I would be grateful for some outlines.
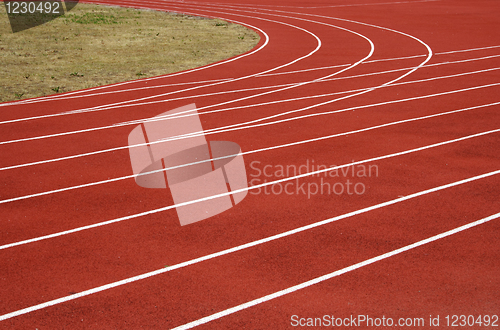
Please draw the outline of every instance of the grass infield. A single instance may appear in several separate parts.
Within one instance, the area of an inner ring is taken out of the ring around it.
[[[64,15],[46,23],[17,33],[12,33],[4,4],[0,5],[0,60],[2,67],[0,78],[0,102],[29,98],[82,89],[176,72],[198,67],[232,57],[245,52],[255,47],[259,41],[259,34],[245,27],[216,19],[211,19],[150,10],[140,10],[110,6],[80,4]]]

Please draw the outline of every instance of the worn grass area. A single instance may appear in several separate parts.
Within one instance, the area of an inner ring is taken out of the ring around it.
[[[205,65],[243,53],[255,47],[259,40],[258,34],[242,26],[222,21],[149,10],[141,10],[84,4],[79,4],[65,15],[47,23],[21,32],[12,33],[3,3],[0,7],[0,61],[2,70],[0,77],[0,102],[47,95],[170,73]]]

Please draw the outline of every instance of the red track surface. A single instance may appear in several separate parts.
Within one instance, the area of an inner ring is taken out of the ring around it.
[[[72,93],[0,105],[0,329],[167,329],[184,325],[207,329],[287,329],[308,318],[369,316],[375,324],[349,324],[371,329],[384,317],[397,322],[422,318],[429,329],[429,317],[440,317],[440,327],[446,327],[446,315],[500,315],[499,217],[500,70],[500,3],[496,1],[367,1],[265,1],[253,0],[208,2],[134,1],[96,1],[100,3],[157,9],[233,20],[260,30],[261,42],[253,52],[220,64],[186,72]],[[174,209],[141,215],[173,204],[168,191],[139,188],[132,178],[100,182],[132,175],[126,141],[132,125],[109,126],[150,117],[195,101],[205,130],[218,129],[207,139],[235,141],[243,148],[248,178],[255,184],[284,179],[274,172],[279,166],[324,165],[347,165],[338,170],[339,177],[309,176],[251,190],[245,200],[225,213],[181,228]],[[326,182],[344,192],[307,194]],[[358,171],[370,167],[378,171],[364,177]],[[257,175],[267,164],[271,176]],[[239,123],[239,129],[219,129]],[[289,183],[288,194],[279,190]]]

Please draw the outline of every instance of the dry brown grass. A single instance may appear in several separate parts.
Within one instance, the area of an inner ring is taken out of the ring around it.
[[[47,23],[21,32],[12,33],[4,6],[0,5],[0,17],[4,17],[0,22],[0,60],[2,68],[0,76],[0,102],[64,92],[175,72],[205,65],[243,53],[255,47],[259,40],[258,34],[242,26],[222,21],[149,10],[139,10],[116,7],[79,4],[65,15]]]

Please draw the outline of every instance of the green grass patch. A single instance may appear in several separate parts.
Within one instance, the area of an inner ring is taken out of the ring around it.
[[[255,47],[259,41],[258,34],[242,26],[223,21],[150,10],[139,10],[118,7],[84,4],[80,3],[67,14],[41,25],[13,34],[8,19],[0,20],[0,59],[3,73],[0,77],[0,102],[29,98],[76,90],[181,71],[205,65],[241,54]],[[0,14],[6,18],[5,7],[0,5]]]
[[[65,14],[64,19],[68,20],[73,23],[84,24],[118,24],[119,22],[117,18],[113,15],[110,15],[103,13],[88,12],[81,15],[73,14]]]

